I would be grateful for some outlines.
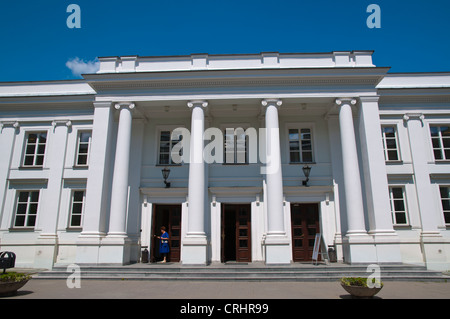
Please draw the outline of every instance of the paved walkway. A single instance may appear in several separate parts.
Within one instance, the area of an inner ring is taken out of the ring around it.
[[[115,280],[81,280],[81,288],[68,288],[65,280],[35,280],[31,279],[15,296],[6,298],[19,299],[110,299],[116,298],[137,299],[318,299],[345,299],[351,297],[343,289],[338,282],[245,282],[241,281],[229,282],[171,281],[137,281]],[[393,282],[387,281],[377,297],[384,299],[450,299],[450,283],[436,282]]]

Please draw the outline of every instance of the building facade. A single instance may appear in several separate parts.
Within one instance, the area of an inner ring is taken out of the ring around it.
[[[148,249],[151,262],[159,261],[158,240],[161,225],[166,227],[170,238],[169,261],[185,264],[207,264],[213,262],[264,262],[269,265],[311,261],[316,234],[320,234],[322,251],[336,250],[338,260],[350,263],[402,263],[426,265],[430,269],[450,269],[450,73],[424,73],[392,74],[387,67],[376,67],[372,61],[372,50],[305,54],[268,53],[237,55],[217,55],[197,54],[189,56],[148,57],[129,56],[100,58],[100,71],[84,75],[82,80],[0,83],[0,251],[15,251],[18,266],[51,268],[55,265],[82,264],[126,264],[140,261],[142,249]],[[307,180],[303,168],[311,168]]]

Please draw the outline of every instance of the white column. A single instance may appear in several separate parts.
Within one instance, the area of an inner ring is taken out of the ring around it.
[[[43,204],[40,210],[42,212],[39,223],[42,230],[38,237],[35,258],[35,267],[51,268],[55,260],[58,249],[57,244],[57,228],[58,216],[60,209],[60,205],[66,149],[68,130],[71,125],[71,121],[67,120],[52,121],[52,133],[48,135],[49,147],[47,155],[46,164],[49,168],[47,188],[41,195],[39,199]]]
[[[350,98],[338,98],[335,103],[340,107],[339,114],[339,119],[342,154],[343,172],[345,199],[345,203],[348,229],[344,238],[344,256],[346,261],[351,263],[358,262],[376,262],[376,257],[373,244],[373,239],[367,235],[364,218],[364,211],[361,182],[353,119],[352,106],[357,104],[356,99]]]
[[[271,264],[283,264],[290,263],[292,256],[289,244],[289,240],[286,234],[284,217],[283,192],[280,144],[279,127],[278,108],[282,105],[282,101],[278,99],[266,99],[262,101],[263,107],[266,107],[265,114],[266,138],[266,165],[265,174],[267,189],[267,216],[268,224],[267,233],[265,241],[266,251],[266,263]]]
[[[370,96],[366,97],[360,97],[360,112],[359,132],[361,147],[362,167],[363,165],[365,191],[368,214],[369,225],[370,229],[369,234],[374,236],[376,246],[378,262],[401,262],[401,255],[398,236],[393,227],[392,219],[390,210],[388,180],[381,136],[381,125],[378,104],[379,96]]]
[[[438,214],[441,213],[436,200],[438,197],[433,192],[432,186],[430,180],[430,173],[428,167],[428,154],[425,150],[430,146],[427,144],[432,142],[428,140],[428,135],[425,134],[424,115],[419,113],[407,113],[403,118],[407,125],[414,175],[414,181],[417,195],[420,217],[422,226],[421,237],[422,250],[426,264],[429,269],[441,270],[445,270],[447,266],[442,236],[438,228],[440,223]]]
[[[205,163],[203,159],[203,145],[204,147],[203,137],[205,122],[204,108],[208,107],[208,102],[204,101],[191,101],[187,103],[192,112],[191,117],[190,159],[189,168],[188,197],[188,227],[185,238],[183,239],[182,260],[183,264],[206,264],[207,246],[207,240],[205,232]]]
[[[127,237],[126,225],[128,194],[128,186],[131,140],[132,118],[131,110],[135,107],[133,103],[121,103],[115,105],[115,108],[120,111],[115,156],[113,179],[111,197],[110,222],[108,236]]]
[[[0,146],[2,150],[2,156],[0,156],[0,227],[2,224],[2,214],[5,202],[6,190],[7,189],[9,173],[15,140],[16,135],[20,126],[18,122],[14,121],[10,122],[0,122]]]
[[[111,138],[114,121],[112,102],[94,102],[94,115],[92,133],[92,141],[90,149],[88,176],[86,186],[86,201],[83,219],[82,231],[77,241],[76,264],[93,264],[98,263],[102,239],[106,236],[106,228],[107,208],[109,208],[111,175],[110,170],[112,163],[111,151],[112,147]]]

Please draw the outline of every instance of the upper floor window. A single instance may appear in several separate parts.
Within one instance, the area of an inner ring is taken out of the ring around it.
[[[392,219],[394,225],[406,225],[408,224],[406,200],[405,191],[404,187],[400,186],[393,186],[389,188],[390,205],[391,209]]]
[[[440,191],[442,207],[443,212],[444,216],[445,224],[450,226],[450,186],[440,186]]]
[[[171,151],[174,145],[175,145],[181,141],[181,135],[176,139],[172,139],[172,131],[168,130],[161,130],[159,136],[159,147],[158,164],[161,165],[174,165],[179,163],[174,162],[171,155]]]
[[[25,153],[23,161],[23,166],[28,166],[26,167],[35,166],[42,167],[43,165],[45,153],[47,137],[47,132],[31,132],[26,134],[26,140]]]
[[[302,163],[313,162],[312,136],[311,128],[302,128],[298,129],[294,128],[290,128],[288,132],[289,138],[289,149],[290,163]]]
[[[18,192],[17,201],[17,205],[15,213],[14,227],[22,228],[33,227],[35,226],[37,214],[39,197],[39,190],[35,191],[22,191]]]
[[[88,164],[89,158],[89,154],[91,142],[91,135],[92,135],[91,131],[81,131],[78,136],[77,147],[76,162],[76,166],[87,166]]]
[[[224,131],[224,164],[248,164],[248,158],[247,154],[248,144],[248,137],[245,130],[241,128],[226,128]]]
[[[430,125],[430,129],[433,149],[434,156],[435,160],[450,160],[450,126],[444,125]]]
[[[385,158],[386,161],[396,161],[400,160],[398,144],[397,138],[397,134],[395,126],[383,126],[382,129],[382,136],[383,146]]]

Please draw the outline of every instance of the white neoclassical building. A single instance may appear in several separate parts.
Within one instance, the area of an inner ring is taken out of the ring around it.
[[[212,262],[262,262],[276,264],[311,261],[316,234],[320,234],[322,250],[334,249],[339,260],[349,263],[400,263],[426,265],[429,269],[450,269],[450,73],[389,73],[389,68],[374,66],[371,51],[323,53],[277,53],[148,57],[129,56],[100,58],[100,70],[95,74],[85,74],[82,80],[0,83],[0,251],[15,251],[18,266],[50,268],[55,265],[78,264],[126,264],[140,261],[142,251],[147,248],[151,263],[160,260],[158,239],[161,226],[165,226],[170,236],[169,261],[185,264],[208,264]],[[304,172],[308,167],[311,171],[308,179]]]

